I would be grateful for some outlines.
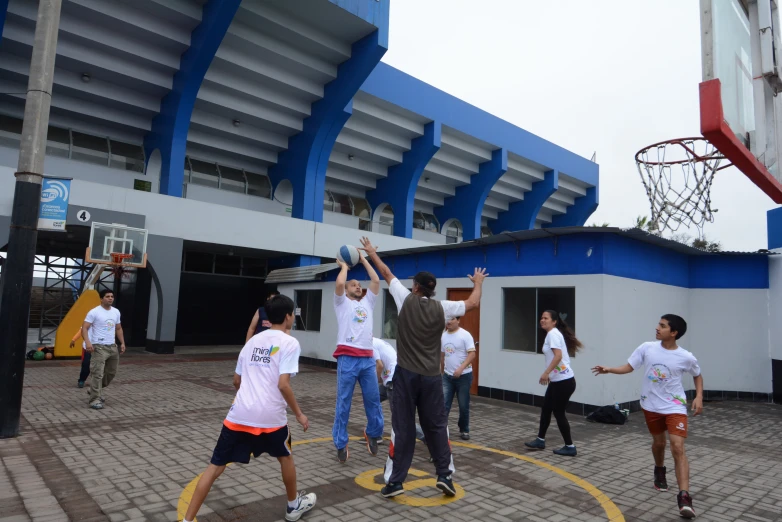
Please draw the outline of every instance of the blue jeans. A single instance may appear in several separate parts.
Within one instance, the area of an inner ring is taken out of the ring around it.
[[[469,433],[469,414],[470,392],[473,379],[472,372],[466,374],[462,374],[459,378],[455,378],[447,374],[443,374],[443,389],[446,414],[446,418],[449,414],[454,396],[456,395],[459,405],[459,415],[458,426],[461,433]]]
[[[342,449],[348,445],[348,435],[347,428],[354,390],[357,380],[362,391],[363,401],[367,419],[366,433],[369,437],[378,438],[382,436],[384,428],[384,421],[380,401],[375,362],[373,357],[357,357],[345,355],[337,356],[337,393],[335,417],[332,433],[334,444],[337,449]]]

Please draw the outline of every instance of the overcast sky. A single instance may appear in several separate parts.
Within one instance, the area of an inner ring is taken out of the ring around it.
[[[699,0],[544,0],[391,0],[390,48],[382,61],[588,159],[596,150],[600,171],[600,205],[587,224],[607,222],[614,226],[631,227],[637,215],[650,215],[649,204],[635,165],[634,154],[645,146],[675,137],[700,136],[698,86],[701,79]],[[755,250],[766,247],[766,211],[777,206],[740,172],[731,167],[718,173],[712,189],[713,207],[719,209],[714,223],[705,225],[705,236],[721,242],[724,250]]]

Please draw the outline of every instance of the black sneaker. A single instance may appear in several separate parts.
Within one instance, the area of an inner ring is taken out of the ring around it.
[[[654,484],[655,488],[659,491],[664,492],[668,491],[668,487],[666,477],[666,467],[659,467],[655,466],[654,475]]]
[[[80,380],[78,382],[78,388],[84,388],[85,382]]]
[[[378,452],[378,447],[376,438],[372,438],[367,435],[366,430],[364,430],[364,435],[366,442],[367,447],[371,455],[377,456]]]
[[[462,440],[470,440],[470,436],[469,432],[462,432],[460,435]]]
[[[689,519],[695,518],[696,515],[692,506],[692,499],[687,491],[680,491],[677,497],[678,506],[679,508],[680,516],[684,518]]]
[[[381,491],[381,495],[386,498],[391,498],[404,493],[403,483],[399,482],[393,482],[387,484],[383,487]]]
[[[577,455],[577,451],[575,446],[568,446],[566,445],[561,448],[553,450],[553,453],[558,455],[565,456],[573,456],[573,457]]]
[[[340,463],[344,463],[348,460],[349,454],[348,448],[346,445],[345,448],[339,449],[337,451],[337,458]]]
[[[532,441],[524,443],[527,448],[538,450],[542,450],[545,449],[545,441],[540,439],[541,438],[537,438]]]
[[[456,491],[454,487],[453,483],[449,475],[439,475],[437,479],[436,487],[443,492],[446,496],[450,496],[452,497],[456,495]]]

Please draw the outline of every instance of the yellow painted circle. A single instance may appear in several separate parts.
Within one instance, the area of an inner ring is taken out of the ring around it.
[[[411,468],[408,474],[418,477],[430,477],[428,478],[422,478],[404,483],[405,493],[399,496],[392,497],[392,500],[400,504],[416,507],[431,507],[445,505],[459,500],[465,496],[465,490],[459,485],[454,482],[454,487],[456,491],[456,495],[451,497],[444,495],[433,497],[418,497],[410,493],[415,490],[426,487],[436,487],[436,479],[426,472]],[[379,492],[383,488],[383,484],[376,484],[375,477],[383,473],[383,468],[367,471],[362,473],[356,477],[355,482],[366,489]]]
[[[587,481],[575,475],[543,461],[519,454],[464,442],[452,441],[450,445],[490,452],[525,461],[551,471],[569,480],[586,491],[596,499],[604,510],[609,522],[624,522],[625,520],[620,510],[604,493]],[[437,480],[431,479],[420,479],[406,483],[406,493],[393,499],[398,502],[406,505],[418,507],[427,507],[443,505],[463,498],[465,493],[462,487],[454,484],[457,491],[456,497],[437,497],[425,498],[410,496],[407,492],[422,487],[435,486]],[[178,517],[183,519],[201,474],[199,474],[186,486],[179,498],[177,507]],[[356,477],[355,481],[364,488],[374,491],[380,491],[383,486],[375,483],[374,477],[384,470],[377,469],[362,473]],[[294,441],[292,446],[332,441],[331,436],[313,439]],[[424,472],[411,469],[410,474],[419,477],[425,477],[429,475]],[[349,437],[354,441],[363,439],[359,437]]]

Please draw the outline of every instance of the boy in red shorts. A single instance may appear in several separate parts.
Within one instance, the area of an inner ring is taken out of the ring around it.
[[[652,450],[655,462],[654,485],[660,491],[668,491],[664,463],[666,443],[665,433],[668,432],[675,465],[676,476],[680,491],[677,497],[680,515],[685,518],[695,518],[689,491],[689,465],[684,448],[688,424],[686,398],[681,378],[685,372],[693,376],[697,394],[691,405],[694,415],[701,414],[703,406],[703,380],[697,360],[693,354],[677,345],[677,341],[685,334],[687,327],[685,320],[677,315],[667,314],[662,317],[656,329],[656,342],[644,343],[635,350],[625,365],[614,368],[598,366],[591,369],[596,374],[626,374],[643,367],[644,375],[640,400],[648,428],[653,437]]]
[[[252,337],[244,347],[239,356],[233,381],[238,391],[225,420],[209,466],[200,478],[183,522],[192,522],[215,481],[231,462],[249,463],[251,454],[257,457],[264,453],[277,458],[280,464],[288,501],[285,520],[296,521],[316,504],[316,495],[312,493],[305,495],[296,494],[296,471],[292,455],[290,430],[288,426],[286,405],[290,407],[305,432],[309,426],[308,420],[299,407],[290,384],[291,377],[298,373],[298,361],[301,349],[298,341],[287,333],[292,326],[294,319],[294,303],[288,296],[276,295],[265,304],[265,310],[272,327]]]

